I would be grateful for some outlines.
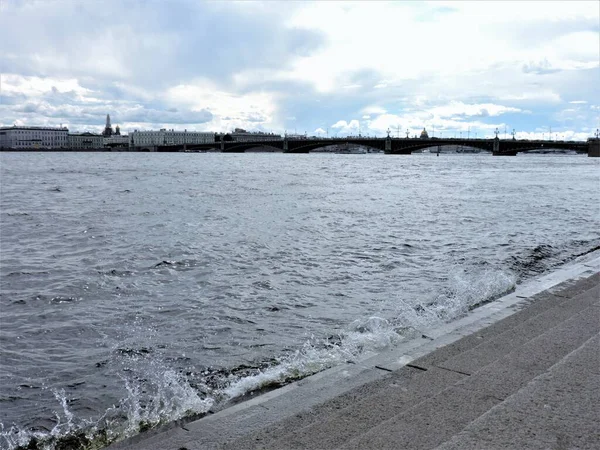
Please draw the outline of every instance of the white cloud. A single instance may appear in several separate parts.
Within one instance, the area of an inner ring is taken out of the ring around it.
[[[215,118],[207,127],[213,126],[216,131],[226,131],[232,128],[237,127],[248,129],[255,129],[259,126],[279,129],[282,125],[275,120],[276,106],[275,98],[272,94],[261,92],[237,95],[221,90],[211,82],[207,80],[195,80],[190,83],[178,85],[167,89],[164,97],[167,104],[174,106],[182,106],[189,107],[192,111],[205,109],[214,114]]]
[[[453,117],[458,115],[462,115],[472,117],[492,117],[511,112],[521,112],[521,109],[513,107],[509,107],[501,105],[486,103],[488,104],[466,104],[462,102],[452,102],[446,105],[430,108],[429,112],[437,118],[442,118]]]
[[[373,105],[374,106],[368,106],[364,108],[362,108],[361,112],[367,115],[378,115],[385,114],[386,110],[382,107]]]
[[[458,76],[463,73],[486,70],[501,63],[526,65],[542,56],[542,68],[559,70],[598,67],[598,41],[596,32],[581,31],[560,35],[559,29],[551,40],[536,39],[540,26],[550,27],[554,24],[588,20],[598,16],[598,7],[592,2],[549,3],[542,7],[536,2],[522,2],[510,8],[505,3],[477,2],[437,2],[417,3],[353,2],[349,3],[327,2],[306,3],[292,17],[289,24],[318,30],[327,35],[328,46],[313,54],[295,61],[292,70],[287,72],[288,77],[312,82],[318,91],[329,92],[344,84],[345,75],[363,68],[374,70],[386,79],[374,85],[374,89],[384,89],[392,83],[434,74],[441,77]],[[523,45],[522,34],[528,31],[528,45]],[[446,8],[447,13],[436,14],[442,8]],[[398,45],[399,41],[410,45]]]
[[[3,94],[21,94],[34,97],[39,96],[46,93],[57,92],[63,93],[68,92],[73,92],[82,97],[92,93],[89,89],[84,88],[80,85],[78,80],[74,78],[61,78],[30,76],[24,76],[17,74],[1,74],[1,88]]]
[[[331,126],[335,131],[335,135],[338,136],[357,135],[360,131],[360,124],[358,120],[353,119],[348,122],[344,120],[340,120]]]
[[[529,91],[517,92],[510,94],[504,94],[498,97],[501,100],[531,101],[532,100],[545,103],[558,103],[562,101],[560,94],[549,90],[542,90],[538,91]]]

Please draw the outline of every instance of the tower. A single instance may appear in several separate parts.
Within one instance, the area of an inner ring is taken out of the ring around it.
[[[102,134],[105,136],[110,136],[114,133],[113,132],[111,125],[110,116],[111,115],[107,114],[106,121],[106,125],[104,130]]]
[[[120,134],[120,128],[118,124],[115,129],[115,135],[120,136],[121,132]]]

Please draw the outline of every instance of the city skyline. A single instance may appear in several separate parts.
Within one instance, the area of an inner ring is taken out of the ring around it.
[[[447,2],[348,2],[224,2],[202,3],[180,0],[166,3],[131,0],[98,3],[63,0],[27,1],[5,0],[0,3],[0,39],[13,44],[0,49],[0,126],[67,126],[74,130],[102,132],[107,112],[125,134],[137,129],[169,128],[221,132],[242,128],[251,131],[306,134],[332,137],[361,134],[375,136],[417,134],[426,126],[430,135],[492,137],[496,128],[510,137],[513,127],[522,139],[548,138],[585,140],[600,126],[600,95],[596,86],[600,73],[600,5],[596,2],[505,3]]]

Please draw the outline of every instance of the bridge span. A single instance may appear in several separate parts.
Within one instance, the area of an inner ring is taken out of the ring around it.
[[[283,138],[279,140],[257,141],[217,141],[213,143],[199,144],[189,144],[146,147],[135,147],[139,151],[177,152],[212,151],[227,153],[242,153],[255,148],[260,147],[268,151],[288,153],[307,153],[333,145],[358,145],[393,155],[407,155],[428,148],[446,146],[458,146],[469,147],[491,152],[496,156],[514,156],[522,152],[556,149],[561,150],[571,150],[580,153],[586,153],[591,157],[600,157],[600,138],[591,138],[586,141],[569,141],[529,140],[501,139],[497,137],[492,139],[420,138],[388,138],[348,137],[344,138],[292,139]]]

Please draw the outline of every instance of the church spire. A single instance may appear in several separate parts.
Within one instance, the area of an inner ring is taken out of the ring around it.
[[[111,125],[110,116],[108,113],[106,119],[106,124],[105,129],[103,133],[104,136],[110,136],[114,133],[113,132]]]

